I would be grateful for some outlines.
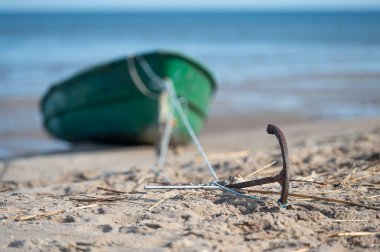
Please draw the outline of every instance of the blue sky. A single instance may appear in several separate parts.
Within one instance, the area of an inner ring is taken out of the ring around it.
[[[272,10],[305,9],[344,10],[375,9],[380,10],[380,0],[140,0],[136,1],[122,0],[34,0],[0,0],[0,10],[3,11],[11,10],[15,11],[20,10],[20,11],[57,10],[135,10],[146,10],[169,9],[175,10],[198,9],[263,9]]]

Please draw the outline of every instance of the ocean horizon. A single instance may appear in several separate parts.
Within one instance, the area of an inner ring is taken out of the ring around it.
[[[38,102],[50,86],[90,67],[132,54],[160,49],[173,50],[191,56],[207,66],[214,75],[219,86],[210,109],[210,117],[227,117],[240,114],[256,117],[260,114],[279,115],[283,118],[295,116],[306,119],[323,119],[376,117],[380,116],[380,32],[380,12],[271,12],[243,11],[225,12],[161,12],[31,13],[0,13],[0,117],[2,121],[0,132],[1,139],[0,156],[9,156],[19,153],[56,148],[66,149],[67,145],[59,141],[47,140],[42,131],[42,121],[38,106]]]
[[[216,104],[224,104],[225,109],[210,111],[215,114],[269,110],[286,111],[312,109],[314,114],[321,117],[356,117],[380,115],[379,99],[369,94],[378,92],[380,84],[380,12],[286,12],[270,11],[196,12],[104,12],[86,13],[82,12],[32,13],[0,13],[0,99],[10,99],[24,97],[39,99],[51,85],[87,68],[135,53],[160,49],[178,51],[194,58],[206,65],[215,76],[220,88],[216,98]],[[355,94],[366,92],[366,97],[351,99]],[[273,100],[270,107],[266,100]],[[348,97],[341,97],[344,92]]]

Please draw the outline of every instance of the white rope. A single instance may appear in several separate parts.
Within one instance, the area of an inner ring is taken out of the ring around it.
[[[158,94],[155,93],[150,90],[144,83],[141,79],[138,73],[134,60],[135,57],[131,55],[127,57],[127,65],[128,71],[131,77],[133,82],[139,91],[144,95],[152,99],[156,99],[158,98]]]
[[[173,115],[171,109],[168,109],[165,113],[164,124],[165,122],[164,132],[160,140],[160,149],[159,156],[157,162],[154,166],[150,168],[154,173],[157,176],[164,178],[167,182],[171,183],[173,181],[169,177],[163,174],[162,170],[166,162],[168,150],[168,147],[173,126]],[[152,92],[144,83],[141,79],[138,73],[135,62],[134,63],[135,57],[131,55],[127,57],[127,65],[128,71],[131,77],[133,82],[139,91],[144,95],[152,99],[157,99],[159,96],[159,94]],[[160,103],[164,102],[161,98]],[[142,63],[139,61],[140,65]]]
[[[145,59],[146,58],[140,57],[138,58],[137,58],[141,66],[144,70],[145,72],[150,78],[153,82],[152,84],[154,85],[158,92],[164,88],[162,84],[162,78],[156,74]]]
[[[222,190],[238,196],[247,198],[255,200],[261,200],[258,197],[251,195],[240,193],[232,189],[226,187],[222,185],[215,181],[213,181],[209,184],[212,185],[219,187]]]
[[[219,180],[212,166],[212,165],[207,156],[194,131],[185,113],[181,104],[178,99],[175,91],[173,87],[172,82],[169,78],[165,80],[166,87],[171,98],[173,104],[183,123],[191,137],[198,150],[207,166],[213,178],[217,181]]]
[[[197,148],[208,168],[213,178],[217,181],[219,180],[205,152],[202,147],[202,146],[197,138],[195,133],[185,113],[181,104],[173,87],[172,82],[169,78],[163,79],[154,72],[148,63],[143,57],[138,57],[138,61],[145,72],[152,80],[156,82],[156,84],[164,90],[167,90],[175,109],[179,115],[191,138]]]

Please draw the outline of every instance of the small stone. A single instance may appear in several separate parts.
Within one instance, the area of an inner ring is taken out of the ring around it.
[[[67,217],[63,218],[61,222],[64,223],[74,223],[75,221],[74,217],[70,216],[65,216]]]
[[[190,220],[191,219],[191,215],[187,214],[186,215],[182,215],[181,217],[185,222]]]
[[[8,246],[10,248],[20,248],[24,246],[25,240],[16,240],[11,242],[10,242]]]
[[[300,212],[296,214],[297,220],[299,220],[308,221],[309,219],[308,215],[307,214],[303,212]]]
[[[124,226],[119,228],[119,233],[136,233],[138,232],[138,228],[136,226],[132,226],[126,227],[128,226]]]
[[[111,228],[113,227],[107,224],[106,225],[102,225],[100,226],[103,233],[107,233],[111,231],[112,231],[113,228]]]
[[[97,209],[97,213],[100,214],[105,214],[106,213],[105,209],[100,207],[100,208]]]

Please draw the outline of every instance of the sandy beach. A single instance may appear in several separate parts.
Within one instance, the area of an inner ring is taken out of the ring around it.
[[[338,1],[223,1],[193,1],[0,1],[0,251],[298,251],[380,251],[380,5]],[[148,87],[162,88],[160,78],[173,80],[178,86],[178,98],[186,106],[195,129],[202,128],[201,122],[207,114],[206,125],[198,137],[213,167],[209,170],[193,144],[170,151],[159,177],[152,169],[157,162],[156,148],[152,146],[73,144],[50,137],[44,127],[43,116],[51,118],[75,114],[66,120],[50,120],[58,129],[73,125],[68,131],[79,137],[67,138],[55,131],[55,135],[69,140],[82,139],[90,131],[93,138],[100,139],[100,131],[113,140],[121,140],[124,129],[131,128],[135,139],[140,131],[157,124],[154,114],[157,108],[154,102],[143,99],[141,93],[150,98]],[[281,152],[277,139],[265,131],[269,123],[277,126],[284,132],[289,150],[289,195],[287,207],[278,204],[282,187],[278,182],[228,192],[214,189],[168,190],[147,190],[144,186],[175,185],[209,185],[214,179],[210,171],[215,170],[219,183],[227,185],[255,179],[276,178],[283,168]],[[167,63],[159,57],[138,57],[168,50],[185,55],[200,63],[185,64],[177,60]],[[55,94],[50,108],[42,109],[41,101],[52,85],[63,83],[65,92]],[[215,79],[217,88],[213,94],[201,91]],[[129,59],[140,59],[132,73]],[[92,113],[75,113],[84,109]],[[95,126],[102,126],[101,131],[94,130]],[[150,119],[139,120],[146,114]]]
[[[156,185],[163,181],[161,177],[155,177],[150,169],[156,161],[154,148],[148,146],[111,148],[107,147],[85,148],[14,158],[3,159],[0,164],[1,171],[0,200],[0,250],[87,251],[124,251],[128,250],[151,251],[334,251],[358,250],[378,251],[380,247],[380,200],[379,196],[380,168],[380,120],[375,118],[334,121],[305,121],[279,120],[275,122],[284,132],[288,142],[290,158],[291,182],[289,207],[282,209],[277,205],[280,189],[279,184],[270,184],[251,188],[242,192],[257,196],[259,200],[238,197],[218,190],[180,190],[164,191],[144,190],[145,185]],[[282,167],[279,148],[276,139],[265,132],[266,125],[272,118],[258,122],[247,117],[227,119],[220,118],[212,119],[200,139],[220,179],[246,180],[246,176],[277,160],[276,164],[253,175],[250,179],[278,174]],[[200,161],[196,150],[191,144],[176,154],[170,152],[164,172],[176,184],[190,184],[209,183],[212,178],[204,163]]]

